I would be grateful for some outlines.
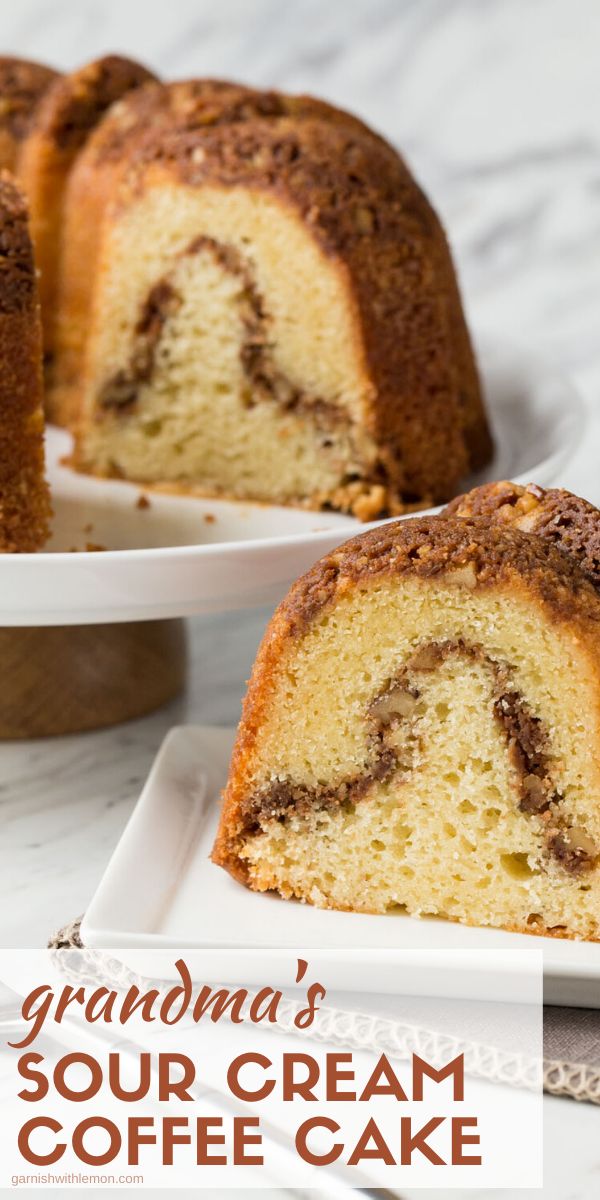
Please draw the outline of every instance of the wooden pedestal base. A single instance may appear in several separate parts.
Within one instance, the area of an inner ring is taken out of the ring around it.
[[[186,675],[186,644],[184,624],[180,619],[106,625],[0,629],[0,739],[28,738],[88,731],[145,715],[172,699],[183,689]]]

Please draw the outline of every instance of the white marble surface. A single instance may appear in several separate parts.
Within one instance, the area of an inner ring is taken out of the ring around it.
[[[360,113],[400,145],[446,221],[459,263],[469,314],[481,326],[527,343],[572,372],[586,398],[591,418],[590,437],[561,481],[600,503],[600,108],[600,4],[595,0],[316,0],[60,0],[23,0],[0,6],[1,49],[68,66],[108,50],[127,50],[172,77],[207,74],[319,93]],[[54,927],[83,911],[119,835],[162,735],[175,721],[233,723],[266,612],[196,621],[191,628],[192,680],[188,696],[155,716],[114,730],[75,738],[0,747],[0,942],[6,945],[40,945]],[[584,1200],[600,1193],[597,1110],[547,1098],[547,1183],[543,1194],[552,1200]]]

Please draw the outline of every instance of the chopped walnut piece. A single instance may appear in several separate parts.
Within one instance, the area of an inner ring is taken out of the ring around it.
[[[523,795],[519,806],[522,811],[528,813],[542,813],[547,809],[550,802],[550,798],[548,792],[548,782],[546,778],[533,774],[525,774],[522,779],[522,785]]]
[[[352,510],[354,515],[360,520],[364,522],[374,519],[386,509],[386,489],[381,485],[375,485],[367,492],[358,496],[353,505]]]
[[[423,671],[435,670],[439,665],[442,660],[443,654],[438,643],[433,642],[423,646],[414,653],[408,660],[407,665],[409,669]]]
[[[376,698],[369,707],[369,715],[385,725],[389,725],[396,717],[405,718],[413,714],[418,702],[418,696],[406,686],[399,684],[391,688]]]
[[[336,488],[329,492],[324,491],[315,493],[310,499],[310,506],[322,509],[333,509],[354,515],[362,522],[388,517],[399,516],[427,505],[428,501],[413,505],[404,504],[393,497],[384,485],[371,483],[364,480],[354,480]]]
[[[538,519],[537,509],[535,509],[530,512],[522,516],[518,517],[514,523],[515,527],[525,533],[534,531],[536,527]]]
[[[473,590],[477,584],[477,576],[475,566],[473,562],[468,562],[461,566],[454,568],[445,575],[446,581],[454,585],[463,586]]]
[[[576,875],[592,869],[596,865],[598,854],[596,845],[586,832],[577,827],[573,826],[552,833],[548,841],[548,849],[557,861],[570,873]]]

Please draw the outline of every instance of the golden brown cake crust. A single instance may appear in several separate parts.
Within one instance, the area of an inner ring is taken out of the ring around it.
[[[30,61],[8,56],[0,56],[0,168],[13,171],[15,167],[19,146],[29,132],[36,108],[42,97],[52,83],[59,78],[59,73],[49,67]]]
[[[94,286],[93,265],[99,242],[98,230],[103,214],[134,154],[146,161],[161,157],[164,140],[185,137],[203,142],[205,132],[236,124],[251,129],[255,122],[275,122],[285,118],[295,123],[316,118],[375,145],[394,167],[398,157],[395,150],[356,117],[309,95],[289,96],[273,91],[261,91],[223,80],[202,79],[163,84],[147,84],[130,93],[110,109],[83,147],[73,171],[68,195],[70,240],[77,248],[70,252],[62,290],[66,307],[56,373],[51,401],[59,423],[74,424],[78,403],[77,381],[81,368],[83,334],[77,335],[76,326],[86,327]],[[464,365],[460,404],[478,404],[477,425],[487,429],[479,397],[478,381],[457,293],[452,303],[452,321],[464,327],[454,335],[455,353]],[[472,443],[471,419],[465,408],[465,438]],[[475,435],[480,449],[472,455],[472,466],[480,464],[482,438]],[[80,263],[85,263],[85,277],[74,282],[73,277],[81,270]],[[403,505],[391,505],[390,512],[403,511]],[[381,506],[371,514],[377,516]]]
[[[484,518],[459,519],[440,515],[388,523],[355,538],[321,560],[295,584],[280,608],[293,631],[300,632],[323,610],[351,588],[364,585],[379,577],[411,574],[424,578],[445,574],[449,571],[468,569],[467,585],[480,587],[513,579],[516,573],[525,578],[558,618],[569,617],[577,612],[594,621],[600,620],[600,612],[590,584],[578,563],[538,536],[491,524]]]
[[[94,271],[99,245],[99,233],[104,214],[113,197],[120,178],[129,166],[133,153],[146,143],[157,144],[166,131],[200,131],[211,126],[280,115],[284,111],[330,113],[367,132],[358,120],[309,97],[286,97],[274,92],[261,92],[243,85],[220,80],[201,79],[169,83],[148,82],[127,93],[109,109],[87,140],[77,157],[69,183],[65,207],[66,242],[59,286],[59,321],[56,333],[56,362],[48,395],[48,406],[52,419],[70,427],[77,423],[80,385],[85,343],[94,291]]]
[[[340,600],[359,589],[376,586],[379,581],[400,576],[453,581],[468,589],[504,586],[511,591],[524,589],[539,599],[549,619],[571,626],[576,637],[583,631],[597,646],[597,657],[600,662],[600,607],[597,594],[577,562],[537,535],[491,524],[487,519],[434,516],[391,522],[356,537],[325,557],[295,583],[269,623],[252,672],[232,759],[221,820],[212,859],[244,883],[247,879],[247,866],[237,853],[254,745],[269,706],[273,680],[292,640],[303,636],[310,624]]]
[[[47,90],[36,109],[28,135],[21,145],[17,166],[17,174],[29,200],[31,230],[40,277],[40,289],[45,351],[49,360],[54,347],[56,291],[61,255],[63,196],[68,174],[83,144],[107,108],[126,92],[153,78],[147,69],[134,61],[118,56],[109,55],[88,64],[73,73],[56,79]]]
[[[524,486],[505,481],[499,481],[475,489],[453,500],[446,508],[443,514],[465,518],[480,517],[501,525],[510,526],[546,539],[563,552],[573,557],[594,586],[600,587],[600,511],[590,503],[564,489],[544,489],[534,484]]]
[[[13,181],[5,172],[0,177],[0,552],[24,552],[37,550],[47,538],[50,512],[49,494],[44,478],[43,418],[42,412],[41,337],[35,266],[28,230],[26,202]]]
[[[374,383],[368,429],[381,448],[381,481],[404,500],[446,498],[453,493],[462,474],[489,454],[490,445],[474,364],[458,296],[450,254],[439,221],[404,164],[390,148],[363,133],[357,123],[307,115],[301,120],[286,116],[257,119],[150,137],[140,146],[119,200],[124,204],[152,182],[177,178],[191,187],[207,182],[228,188],[238,185],[269,191],[298,212],[326,253],[338,259],[355,296],[357,336],[364,348],[367,372]]]
[[[156,146],[167,131],[188,132],[226,124],[280,116],[285,112],[294,113],[299,117],[308,113],[326,115],[328,119],[341,121],[368,134],[368,130],[355,118],[311,97],[287,97],[275,92],[263,92],[235,83],[219,80],[200,79],[170,83],[148,82],[128,92],[109,109],[90,135],[77,157],[69,183],[65,206],[66,241],[59,288],[59,326],[56,332],[57,359],[48,397],[51,418],[69,427],[77,423],[80,385],[85,341],[94,294],[94,272],[100,239],[99,232],[105,212],[134,153],[147,143]]]
[[[35,119],[35,132],[51,140],[56,147],[64,151],[74,152],[80,148],[107,108],[127,92],[155,78],[149,70],[135,61],[116,55],[109,55],[92,62],[72,73],[55,80],[37,111]]]
[[[7,172],[0,174],[0,314],[27,314],[34,310],[36,295],[36,274],[27,223],[27,211],[25,199]]]
[[[86,150],[86,159],[99,165],[107,161],[127,160],[132,147],[139,147],[141,143],[158,146],[165,130],[180,133],[237,123],[243,123],[261,118],[317,116],[344,125],[372,138],[391,153],[395,153],[387,143],[354,116],[311,96],[289,96],[272,90],[262,91],[235,82],[211,79],[193,79],[161,84],[149,83],[123,97],[122,101],[114,106],[97,129]]]

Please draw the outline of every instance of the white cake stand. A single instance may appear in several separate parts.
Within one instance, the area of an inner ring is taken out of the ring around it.
[[[278,603],[293,580],[322,555],[365,527],[353,519],[337,514],[164,494],[127,483],[80,476],[61,463],[70,451],[70,437],[63,430],[48,429],[47,458],[55,514],[53,536],[46,550],[39,554],[0,555],[0,668],[4,681],[12,680],[4,708],[0,693],[0,737],[91,727],[145,712],[174,695],[183,683],[185,657],[183,631],[171,619]],[[479,358],[496,445],[494,461],[468,485],[502,477],[545,484],[555,481],[585,432],[585,408],[569,380],[529,354],[484,342]],[[36,699],[40,673],[48,682]],[[107,679],[112,682],[105,704],[102,700]],[[18,709],[30,713],[22,721]]]

